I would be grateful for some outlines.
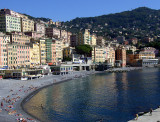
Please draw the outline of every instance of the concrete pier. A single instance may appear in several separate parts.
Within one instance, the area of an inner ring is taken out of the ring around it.
[[[155,110],[153,110],[152,115],[149,113],[147,113],[141,116],[139,116],[137,120],[135,119],[128,121],[129,122],[160,122],[160,108],[159,108]]]

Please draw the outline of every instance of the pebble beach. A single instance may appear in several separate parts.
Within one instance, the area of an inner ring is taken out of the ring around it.
[[[9,79],[4,79],[0,80],[0,104],[1,102],[0,111],[0,122],[18,122],[23,120],[23,122],[37,122],[40,120],[37,120],[31,116],[24,112],[21,106],[23,100],[27,98],[32,93],[39,90],[44,87],[54,84],[77,78],[82,77],[96,73],[95,71],[82,71],[80,72],[76,71],[72,73],[74,74],[68,74],[63,76],[59,75],[47,75],[43,77],[31,80],[27,80],[21,81],[23,80]]]

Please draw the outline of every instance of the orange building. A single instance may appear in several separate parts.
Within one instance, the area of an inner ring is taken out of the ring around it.
[[[116,60],[120,60],[121,62],[121,67],[125,67],[126,65],[126,50],[123,48],[118,48],[116,51]]]

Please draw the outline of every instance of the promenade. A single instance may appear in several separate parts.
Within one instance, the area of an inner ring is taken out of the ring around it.
[[[147,113],[141,116],[139,116],[137,120],[134,119],[127,122],[160,122],[160,108],[159,108],[155,110],[154,109],[151,116],[150,113]]]
[[[84,77],[91,74],[96,73],[93,71],[86,71],[80,72],[76,71],[78,72],[73,72],[73,74],[65,75],[66,76],[56,75],[49,75],[42,77],[44,78],[39,78],[31,80],[21,81],[22,80],[6,79],[0,80],[0,105],[1,103],[0,110],[0,122],[17,122],[17,120],[23,119],[27,121],[28,122],[37,122],[39,121],[30,116],[22,110],[21,105],[21,103],[23,100],[25,98],[30,94],[39,89],[52,84],[63,82],[70,79],[76,79],[74,78]]]

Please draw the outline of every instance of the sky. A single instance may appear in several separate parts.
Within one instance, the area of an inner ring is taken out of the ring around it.
[[[148,7],[150,8],[159,10],[160,8],[160,0],[0,0],[0,9],[4,9],[4,8],[13,10],[14,11],[27,14],[36,17],[43,17],[52,19],[54,21],[69,21],[76,18],[77,17],[92,17],[96,16],[105,15],[113,13],[117,13],[125,11],[132,10],[139,7]]]

